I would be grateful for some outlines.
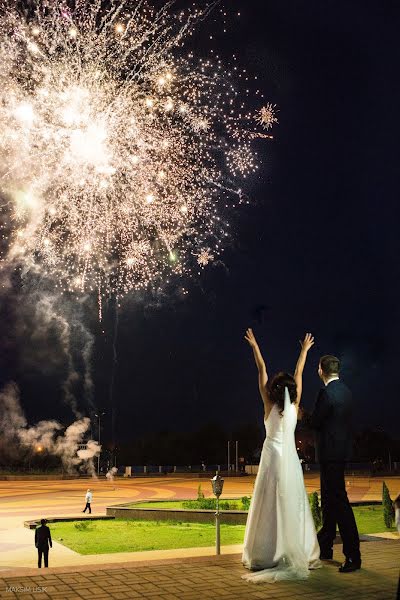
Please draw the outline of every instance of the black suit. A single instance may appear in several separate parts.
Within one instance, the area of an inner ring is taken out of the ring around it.
[[[345,462],[351,458],[352,434],[352,393],[340,379],[332,381],[325,387],[319,393],[311,419],[311,423],[316,432],[316,445],[317,459],[320,464],[321,490],[321,497],[323,525],[318,535],[322,555],[329,556],[332,552],[337,524],[343,543],[343,552],[346,557],[355,561],[360,561],[360,551],[359,536],[352,509],[346,492],[344,474]]]
[[[42,558],[42,554],[44,558],[44,566],[48,568],[48,560],[49,546],[52,547],[52,542],[50,530],[46,525],[42,525],[35,530],[35,545],[38,550],[38,567],[41,568]]]

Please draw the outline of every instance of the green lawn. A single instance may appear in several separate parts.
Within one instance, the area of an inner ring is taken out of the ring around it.
[[[59,542],[77,552],[84,555],[120,552],[128,552],[209,546],[215,545],[215,528],[213,524],[187,523],[174,522],[138,521],[116,519],[111,521],[84,521],[83,529],[77,529],[75,525],[83,522],[62,522],[51,524],[52,540]],[[245,529],[243,525],[221,527],[221,543],[225,545],[242,543]]]
[[[381,505],[369,505],[367,506],[356,506],[352,508],[354,512],[360,534],[365,534],[380,533],[386,531],[383,518],[383,509]],[[177,501],[171,501],[169,502],[145,502],[137,504],[133,503],[129,506],[140,508],[172,508],[183,509],[183,502]],[[232,510],[242,510],[241,500],[237,499],[235,500],[229,500],[229,504],[232,506]],[[397,531],[393,527],[390,531]]]
[[[381,533],[387,531],[395,532],[397,528],[393,527],[388,531],[386,528],[383,517],[383,509],[382,505],[369,505],[365,506],[355,506],[353,509],[360,535],[361,534],[366,534]]]
[[[170,521],[138,521],[119,519],[105,521],[90,521],[62,522],[51,524],[52,538],[81,554],[98,554],[120,552],[128,552],[209,546],[213,546],[215,542],[215,528],[213,522],[209,524],[189,523]],[[371,534],[386,531],[383,521],[382,506],[369,506],[353,507],[360,534]],[[226,545],[242,543],[245,529],[244,525],[221,525],[221,544]],[[168,502],[166,503],[142,503],[149,506],[162,505],[166,508],[175,508],[180,502]],[[395,527],[390,530],[395,532]]]

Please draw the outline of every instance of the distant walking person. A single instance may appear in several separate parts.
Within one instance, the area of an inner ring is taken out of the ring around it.
[[[353,512],[346,491],[344,474],[345,464],[351,457],[352,433],[352,395],[349,389],[339,378],[340,364],[339,359],[331,355],[321,357],[319,364],[318,373],[325,386],[319,393],[311,419],[311,423],[317,434],[317,451],[320,467],[322,518],[323,524],[322,528],[318,533],[318,539],[321,550],[321,560],[331,560],[333,555],[333,543],[336,536],[336,524],[338,526],[343,545],[343,550],[346,560],[338,570],[343,573],[351,572],[360,569],[361,563],[359,535]]]
[[[85,509],[81,512],[85,513],[87,509],[89,510],[89,514],[91,514],[91,504],[93,496],[93,495],[90,489],[88,489],[86,494],[85,496],[86,504]]]
[[[46,523],[46,519],[41,519],[41,525],[35,531],[35,546],[38,551],[38,568],[41,568],[42,560],[42,555],[44,559],[44,567],[48,568],[48,562],[49,546],[52,547],[52,542],[50,530]]]

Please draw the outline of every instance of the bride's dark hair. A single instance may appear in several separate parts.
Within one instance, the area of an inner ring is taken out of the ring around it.
[[[285,386],[288,388],[289,396],[292,403],[296,401],[297,397],[297,386],[293,376],[291,374],[284,372],[278,372],[267,384],[267,389],[269,397],[272,403],[278,405],[282,416],[284,408]]]

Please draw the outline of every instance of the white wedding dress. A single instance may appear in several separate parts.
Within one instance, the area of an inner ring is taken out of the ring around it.
[[[321,564],[319,559],[320,551],[313,520],[305,487],[301,465],[296,450],[294,434],[297,422],[297,411],[295,405],[290,403],[289,392],[285,388],[285,405],[282,417],[278,406],[274,405],[268,417],[265,421],[266,434],[246,526],[242,561],[245,567],[255,572],[243,576],[244,579],[257,583],[291,579],[307,579],[310,569],[319,568]]]

